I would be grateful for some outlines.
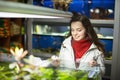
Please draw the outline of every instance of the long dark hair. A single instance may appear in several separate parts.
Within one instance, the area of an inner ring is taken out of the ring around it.
[[[91,23],[89,18],[87,16],[76,13],[73,13],[73,16],[71,17],[70,24],[70,30],[68,36],[71,36],[71,23],[74,22],[78,21],[82,23],[84,28],[86,29],[86,33],[91,40],[91,42],[93,42],[97,47],[100,51],[105,52],[103,44],[101,43],[100,42],[96,33]]]

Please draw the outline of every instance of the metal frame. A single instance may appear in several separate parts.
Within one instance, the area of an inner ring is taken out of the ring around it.
[[[120,8],[119,10],[120,6],[120,0],[115,0],[115,12],[114,25],[114,30],[113,37],[114,35],[113,46],[112,59],[112,63],[111,76],[111,80],[120,80],[120,41],[119,43],[120,39]]]
[[[27,43],[27,50],[31,52],[32,54],[31,49],[32,51],[32,32],[33,24],[34,22],[41,23],[46,23],[47,24],[48,23],[60,25],[59,24],[69,25],[70,18],[59,18],[53,19],[55,18],[50,19],[46,19],[38,18],[40,19],[36,18],[31,18],[33,19],[28,19],[27,24],[29,25],[26,25],[30,27],[28,28],[27,26],[27,37],[28,35],[27,40],[28,40]]]

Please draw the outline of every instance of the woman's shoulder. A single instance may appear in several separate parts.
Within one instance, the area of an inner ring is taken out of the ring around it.
[[[97,48],[97,46],[93,43],[92,43],[89,49],[90,50],[96,50]]]
[[[71,37],[67,37],[62,43],[62,46],[63,48],[67,46],[67,47],[70,46],[71,46]]]
[[[71,42],[71,36],[70,36],[64,39],[66,40],[63,41],[63,45],[65,43]]]
[[[103,52],[99,50],[95,44],[93,43],[92,43],[89,49],[91,51],[98,54],[102,54]]]

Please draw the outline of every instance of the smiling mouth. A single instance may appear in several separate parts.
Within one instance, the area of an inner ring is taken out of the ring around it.
[[[80,37],[78,36],[73,37],[76,39],[77,39]]]
[[[80,38],[78,37],[74,37],[75,40],[78,40]]]

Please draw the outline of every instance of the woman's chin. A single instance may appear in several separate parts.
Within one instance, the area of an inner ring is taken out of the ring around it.
[[[80,41],[82,39],[73,39],[76,41]]]

